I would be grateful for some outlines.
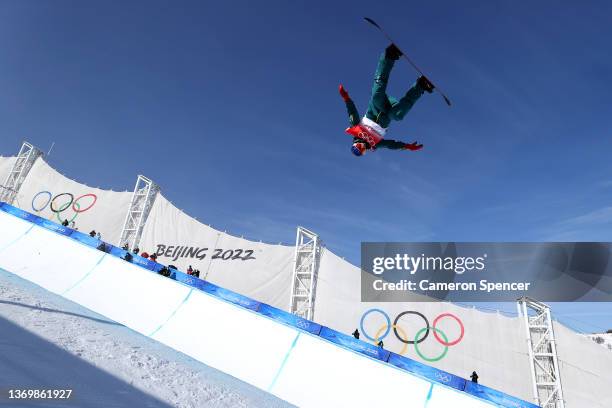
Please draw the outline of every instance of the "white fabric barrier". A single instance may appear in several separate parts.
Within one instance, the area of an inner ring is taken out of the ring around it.
[[[213,283],[252,298],[285,310],[289,309],[294,257],[294,247],[256,242],[226,234],[199,222],[181,211],[160,194],[158,194],[142,234],[140,249],[148,252],[158,254],[158,262],[177,266],[179,270],[186,271],[189,266],[200,270],[200,276]]]
[[[612,407],[612,352],[582,335],[578,334],[559,323],[555,322],[554,327],[558,354],[560,362],[561,378],[567,408],[576,407],[583,407],[606,408]]]
[[[6,157],[0,156],[0,185],[4,185],[6,178],[8,175],[14,163],[16,158],[14,157]]]
[[[65,237],[34,227],[24,234],[23,220],[13,224],[6,214],[0,214],[0,235],[11,236],[13,244],[0,249],[0,268],[37,282],[43,287],[57,289],[52,278],[72,282],[66,296],[91,309],[142,333],[149,332],[154,338],[227,373],[271,392],[292,403],[303,407],[340,406],[369,407],[373,404],[384,406],[424,407],[428,399],[460,408],[470,408],[493,405],[456,390],[437,386],[432,388],[430,381],[333,344],[323,339],[227,302],[109,255],[100,260],[101,252],[81,244],[67,245]],[[56,263],[58,251],[68,251],[63,264]],[[35,267],[31,266],[32,258],[40,258]],[[83,265],[94,265],[93,269],[83,271]]]
[[[132,192],[118,192],[91,187],[72,180],[62,175],[48,165],[42,158],[38,158],[21,186],[16,200],[13,204],[24,210],[55,222],[66,219],[74,221],[77,228],[82,232],[88,233],[89,231],[94,230],[101,233],[104,240],[110,243],[117,244],[120,238],[126,215],[131,204]],[[60,210],[65,206],[64,210],[59,213],[51,211],[52,203],[55,210]],[[74,200],[69,206],[71,194]]]
[[[294,257],[294,247],[256,242],[226,234],[199,222],[181,211],[158,193],[143,232],[140,244],[141,251],[158,254],[158,262],[176,266],[184,272],[190,265],[209,281],[284,310],[289,309]],[[104,241],[120,246],[119,240],[131,199],[132,192],[117,192],[90,187],[65,177],[49,166],[43,159],[38,158],[21,187],[14,203],[17,207],[55,222],[74,220],[76,228],[85,233],[94,230],[101,233]],[[7,174],[15,158],[0,158],[0,178],[3,171]]]

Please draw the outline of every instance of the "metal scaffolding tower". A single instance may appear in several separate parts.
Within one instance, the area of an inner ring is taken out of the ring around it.
[[[139,245],[144,226],[155,199],[160,188],[151,180],[144,176],[139,175],[134,189],[130,207],[126,216],[121,236],[117,245],[122,246],[127,243],[130,251]]]
[[[559,365],[550,307],[545,304],[523,296],[518,301],[517,305],[520,317],[524,319],[526,330],[534,397],[537,404],[543,408],[564,408],[565,406],[560,376]]]
[[[43,155],[43,152],[28,142],[24,141],[13,165],[4,183],[0,188],[0,200],[12,205],[22,184],[37,158]]]
[[[317,277],[321,250],[321,244],[318,235],[302,227],[298,227],[297,230],[295,256],[293,279],[290,306],[290,312],[306,319],[312,320],[314,314],[314,302],[315,298]]]

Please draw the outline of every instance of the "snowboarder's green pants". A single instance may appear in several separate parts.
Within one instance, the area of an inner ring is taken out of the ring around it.
[[[416,83],[412,86],[402,98],[398,100],[387,95],[386,90],[390,74],[395,61],[385,58],[384,52],[379,60],[375,75],[371,98],[369,102],[366,117],[374,121],[384,128],[388,127],[391,120],[401,121],[414,104],[425,91]],[[346,103],[351,125],[356,125],[361,121],[357,110],[351,99]]]

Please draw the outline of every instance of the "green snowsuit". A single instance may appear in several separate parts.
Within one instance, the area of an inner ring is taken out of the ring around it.
[[[392,97],[387,95],[386,90],[390,74],[396,60],[385,59],[384,51],[379,60],[376,71],[371,96],[366,114],[367,118],[375,122],[384,128],[387,128],[392,120],[401,121],[407,113],[425,91],[416,83],[412,86],[402,98],[398,100]],[[360,116],[354,103],[351,99],[347,99],[346,105],[351,126],[354,126],[360,123]],[[384,139],[375,146],[393,149],[401,149],[406,145],[402,142],[386,139]],[[353,138],[357,142],[363,142],[361,139]]]

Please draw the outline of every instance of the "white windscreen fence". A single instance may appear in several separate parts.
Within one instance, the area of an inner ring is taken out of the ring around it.
[[[177,208],[162,195],[158,194],[145,225],[139,247],[141,251],[157,254],[159,263],[176,266],[179,270],[186,271],[189,266],[200,271],[201,278],[274,306],[287,310],[290,302],[291,285],[294,257],[294,246],[275,245],[243,239],[214,229],[192,218]],[[118,192],[91,187],[67,178],[48,165],[43,159],[39,157],[34,164],[20,189],[14,204],[20,208],[55,222],[69,221],[70,226],[87,233],[93,230],[101,233],[103,241],[121,245],[119,240],[132,197],[132,192]],[[5,168],[8,175],[14,158],[0,158],[0,172]]]
[[[101,233],[103,239],[108,242],[115,243],[119,240],[127,212],[130,205],[132,192],[116,192],[87,186],[64,176],[48,165],[42,158],[38,158],[35,162],[20,189],[14,204],[24,210],[58,223],[67,220],[82,232],[88,233],[93,230]]]
[[[158,262],[177,266],[179,270],[186,271],[189,266],[200,271],[200,277],[218,285],[282,309],[287,310],[289,304],[294,257],[294,247],[257,242],[233,236],[216,230],[198,221],[181,211],[160,194],[158,194],[143,232],[140,248],[158,255]]]
[[[561,374],[561,379],[567,408],[578,407],[595,407],[599,408],[612,407],[612,351],[597,344],[587,337],[579,335],[572,330],[555,321],[554,329]]]

